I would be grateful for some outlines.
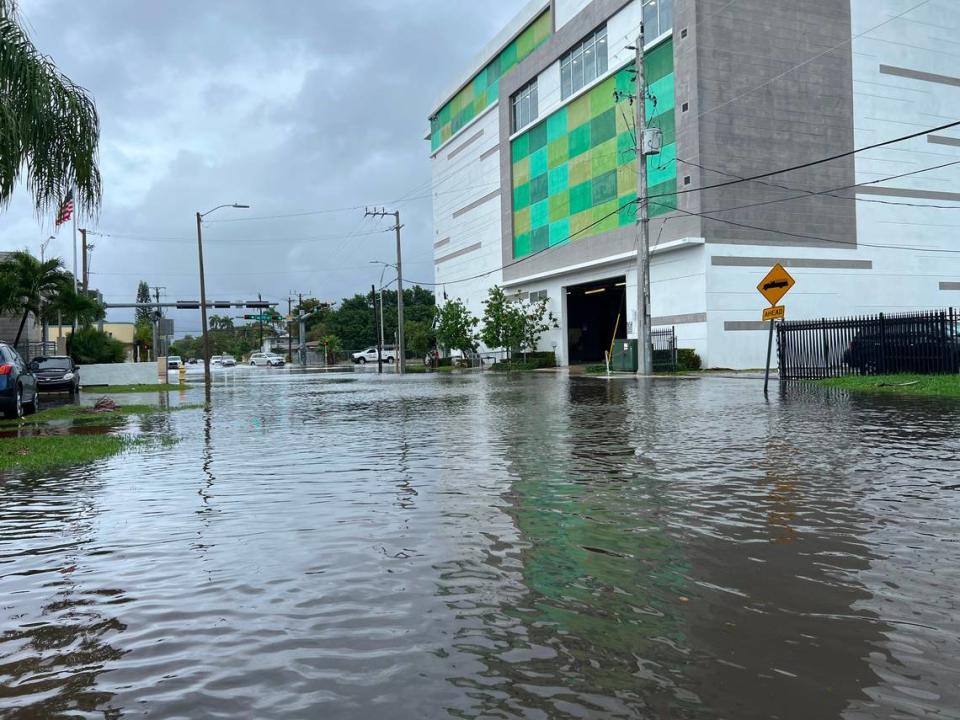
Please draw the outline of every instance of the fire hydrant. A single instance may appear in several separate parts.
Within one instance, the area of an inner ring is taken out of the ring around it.
[[[178,369],[178,377],[180,386],[185,385],[186,379],[186,368],[184,364],[181,364]]]

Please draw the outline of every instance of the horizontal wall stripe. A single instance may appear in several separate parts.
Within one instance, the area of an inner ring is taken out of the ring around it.
[[[436,250],[441,247],[450,243],[450,237],[448,236],[434,243],[433,246]]]
[[[449,254],[435,260],[435,264],[439,265],[439,264],[474,251],[480,249],[482,244],[480,241],[471,245]]]
[[[667,316],[653,317],[650,324],[657,326],[664,326],[706,322],[707,317],[705,312],[697,313],[680,314]]]
[[[960,77],[956,77],[936,74],[899,67],[880,64],[879,69],[880,73],[929,82],[960,87]]]
[[[956,138],[944,136],[928,135],[927,138],[928,143],[955,146],[960,146],[960,138]]]
[[[960,282],[942,281],[939,284],[939,290],[949,290],[951,291],[956,290],[960,290]]]
[[[724,331],[756,331],[758,330],[769,331],[769,322],[761,321],[724,321]]]
[[[480,155],[480,161],[486,160],[488,158],[492,156],[498,152],[500,148],[499,145],[496,145],[491,148]]]
[[[499,188],[484,196],[462,208],[454,212],[451,216],[455,219],[489,201],[492,200],[500,195],[500,190]]]
[[[710,263],[715,266],[754,267],[771,267],[778,262],[785,267],[802,268],[847,269],[872,269],[873,265],[871,260],[847,260],[763,257],[739,257],[713,256]]]
[[[483,136],[485,130],[481,129],[479,131],[467,139],[457,147],[449,151],[447,155],[447,160],[451,159],[461,152],[467,147]]]
[[[919,190],[904,188],[878,187],[860,187],[855,191],[859,194],[865,194],[894,197],[903,197],[920,199],[941,200],[960,202],[960,193],[937,191]]]

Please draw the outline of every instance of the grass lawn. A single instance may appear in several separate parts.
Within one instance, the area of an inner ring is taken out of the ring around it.
[[[187,389],[191,389],[193,386],[187,384],[183,385],[175,384],[129,384],[131,385],[98,386],[82,387],[82,393],[89,395],[110,395],[116,393],[143,393],[163,391],[175,391]]]
[[[899,374],[895,375],[853,376],[826,379],[814,381],[815,383],[825,387],[839,388],[855,392],[862,392],[960,398],[960,375],[924,375]]]
[[[0,437],[0,471],[16,469],[21,470],[34,470],[77,465],[112,456],[129,448],[143,445],[146,441],[140,438],[109,434],[109,427],[104,427],[101,435],[97,426],[110,426],[116,419],[130,416],[201,408],[201,405],[182,405],[171,408],[162,408],[156,405],[130,404],[105,412],[92,412],[91,408],[74,405],[54,407],[26,417],[22,420],[0,420],[0,430],[22,428],[41,432],[54,421],[67,420],[68,426],[80,426],[97,431],[78,434],[44,435],[21,437]],[[159,441],[174,442],[172,438]]]
[[[137,442],[133,438],[104,434],[102,435],[73,435],[40,437],[8,438],[0,439],[0,471],[16,469],[21,470],[34,470],[82,464],[117,454]]]

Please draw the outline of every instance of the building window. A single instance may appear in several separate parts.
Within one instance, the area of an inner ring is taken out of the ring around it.
[[[597,78],[606,73],[608,61],[606,26],[602,26],[589,35],[572,48],[561,60],[561,97],[565,99]]]
[[[644,0],[643,9],[643,17],[645,40],[648,42],[671,30],[672,30],[672,0]]]
[[[529,302],[534,303],[544,300],[548,300],[548,295],[547,290],[541,290],[530,292],[529,297]]]
[[[538,118],[537,80],[535,79],[513,95],[512,108],[512,129],[514,133]]]

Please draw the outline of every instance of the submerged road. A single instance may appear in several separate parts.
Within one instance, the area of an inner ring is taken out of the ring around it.
[[[70,471],[0,479],[0,717],[311,718],[746,718],[960,718],[960,403],[853,396],[808,388],[764,401],[758,382],[724,378],[606,381],[553,375],[313,375],[266,371],[217,380],[211,409],[144,417],[138,431],[181,439]],[[180,399],[196,403],[203,393],[195,388]]]

